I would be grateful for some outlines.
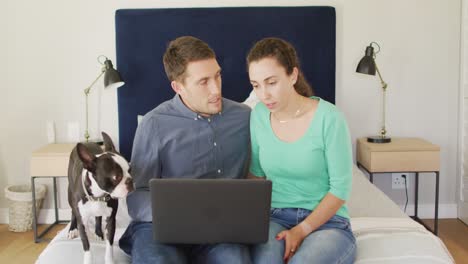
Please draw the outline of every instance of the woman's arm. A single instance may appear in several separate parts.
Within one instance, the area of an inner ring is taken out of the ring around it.
[[[332,218],[345,202],[345,201],[340,199],[334,195],[330,193],[328,193],[317,206],[309,216],[300,223],[297,227],[302,229],[304,236],[306,236],[324,224],[331,218]]]
[[[325,223],[332,217],[333,217],[340,208],[345,202],[334,195],[330,193],[328,193],[317,206],[310,215],[299,224],[293,228],[279,233],[276,238],[278,240],[285,239],[285,245],[284,260],[288,260],[300,246],[305,237]]]
[[[258,180],[265,180],[265,177],[262,177],[256,176],[250,172],[249,172],[247,176],[247,179]]]
[[[257,180],[265,178],[265,174],[260,163],[259,150],[259,145],[256,134],[256,129],[259,123],[257,110],[255,109],[251,112],[250,123],[250,128],[251,144],[250,148],[251,154],[251,158],[249,166],[249,170],[247,175],[247,179],[253,179]]]
[[[302,222],[292,229],[280,233],[279,239],[285,238],[286,243],[285,250],[285,260],[291,256],[291,251],[295,252],[306,236],[321,226],[334,216],[349,196],[351,187],[352,173],[352,150],[349,132],[344,116],[339,111],[333,111],[328,114],[324,123],[324,134],[325,156],[329,177],[329,187],[328,192],[309,216]]]

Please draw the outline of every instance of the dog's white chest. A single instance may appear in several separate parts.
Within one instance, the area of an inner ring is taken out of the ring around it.
[[[107,203],[102,201],[89,201],[84,204],[83,204],[81,200],[78,204],[79,210],[82,217],[83,218],[88,219],[86,218],[101,216],[105,218],[110,216],[112,212],[112,208],[107,206]]]

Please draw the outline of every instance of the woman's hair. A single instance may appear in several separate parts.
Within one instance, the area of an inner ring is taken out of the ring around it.
[[[300,64],[296,52],[294,48],[291,44],[284,40],[279,38],[265,38],[257,42],[251,49],[248,54],[247,59],[247,69],[251,63],[266,58],[275,58],[280,65],[285,68],[287,75],[291,75],[295,66],[298,70],[298,77],[297,81],[294,86],[297,93],[303,96],[309,97],[314,94],[312,88],[305,78],[300,68]]]

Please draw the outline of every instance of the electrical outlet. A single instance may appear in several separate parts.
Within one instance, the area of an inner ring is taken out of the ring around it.
[[[406,176],[406,185],[408,189],[409,187],[408,173],[392,173],[392,189],[405,189],[405,179],[401,176],[404,175]]]

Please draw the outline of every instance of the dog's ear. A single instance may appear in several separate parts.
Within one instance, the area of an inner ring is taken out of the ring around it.
[[[112,152],[117,153],[117,152],[113,143],[110,137],[104,132],[102,132],[103,142],[104,140],[105,151],[108,152]]]
[[[93,154],[89,152],[88,148],[83,144],[82,143],[78,143],[77,146],[77,152],[80,159],[83,163],[83,166],[88,170],[92,172],[94,172],[96,169],[96,158]]]

